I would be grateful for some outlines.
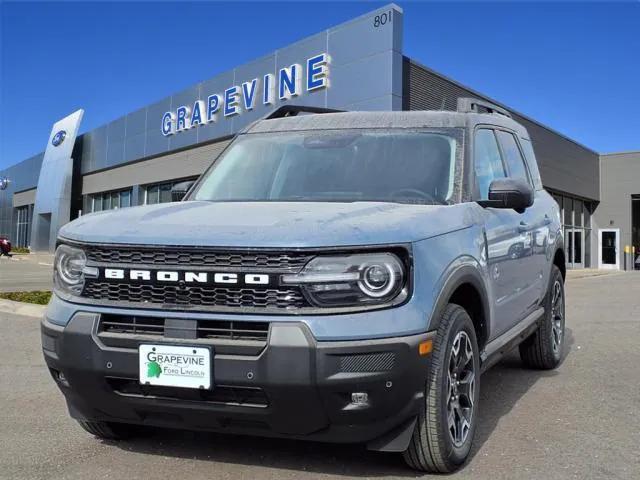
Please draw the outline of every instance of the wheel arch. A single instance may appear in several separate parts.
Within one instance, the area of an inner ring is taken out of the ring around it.
[[[561,272],[563,280],[567,279],[566,278],[566,258],[564,248],[560,246],[558,246],[555,251],[553,259],[553,264],[557,266]]]
[[[487,290],[482,275],[475,266],[464,265],[455,269],[448,277],[440,291],[433,312],[429,329],[434,330],[438,328],[442,313],[449,303],[456,303],[465,309],[471,318],[475,328],[478,342],[478,346],[481,352],[489,337],[490,331],[490,305]]]

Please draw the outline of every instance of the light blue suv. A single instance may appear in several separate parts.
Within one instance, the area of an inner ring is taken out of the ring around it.
[[[402,452],[411,468],[449,473],[467,459],[477,424],[481,373],[518,344],[525,366],[546,369],[557,367],[563,356],[565,254],[558,206],[542,186],[528,132],[496,106],[461,98],[457,112],[324,112],[316,108],[287,107],[245,129],[227,148],[193,187],[182,186],[184,201],[85,215],[61,229],[55,260],[55,292],[42,323],[43,352],[51,374],[65,396],[71,414],[89,432],[102,438],[122,438],[150,425],[335,442],[365,442],[373,450]]]

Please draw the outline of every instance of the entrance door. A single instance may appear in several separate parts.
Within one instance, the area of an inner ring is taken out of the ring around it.
[[[604,269],[620,269],[619,260],[619,229],[601,229],[599,232],[599,268]]]
[[[567,263],[570,268],[584,268],[584,231],[581,229],[566,229],[565,233],[566,237],[566,251],[568,255]]]

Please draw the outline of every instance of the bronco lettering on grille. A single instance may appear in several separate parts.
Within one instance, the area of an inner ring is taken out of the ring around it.
[[[103,272],[103,278],[110,280],[130,280],[136,282],[191,283],[227,284],[262,285],[269,285],[271,280],[270,275],[257,273],[241,274],[225,272],[201,272],[179,271],[153,270],[123,269],[105,268]]]

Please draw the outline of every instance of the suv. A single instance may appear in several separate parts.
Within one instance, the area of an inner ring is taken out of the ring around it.
[[[85,430],[101,438],[120,439],[148,425],[343,443],[363,442],[372,450],[402,452],[409,466],[422,471],[450,472],[466,460],[479,419],[480,374],[518,344],[524,366],[549,370],[560,364],[563,349],[565,256],[558,204],[543,189],[528,132],[496,106],[462,98],[457,112],[322,112],[315,108],[289,107],[251,125],[237,136],[180,202],[136,207],[86,215],[61,228],[55,259],[55,291],[42,324],[43,351],[49,370],[67,400],[69,411]]]

